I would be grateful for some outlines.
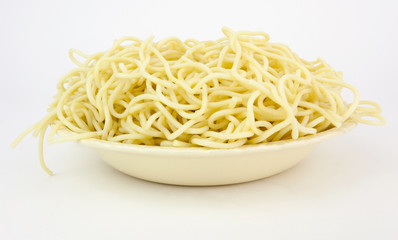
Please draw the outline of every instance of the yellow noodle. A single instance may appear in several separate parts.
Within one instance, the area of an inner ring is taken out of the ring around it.
[[[342,74],[333,70],[324,60],[307,61],[300,58],[285,45],[278,43],[270,43],[267,33],[245,31],[235,32],[227,28],[223,28],[224,37],[214,41],[199,41],[192,39],[182,41],[175,37],[167,38],[157,42],[151,37],[143,41],[133,37],[127,37],[117,40],[109,50],[89,55],[73,49],[68,53],[71,59],[78,67],[61,78],[57,86],[58,93],[48,109],[48,115],[20,135],[13,143],[13,147],[32,130],[35,136],[39,135],[39,157],[43,169],[50,174],[52,172],[44,165],[42,148],[45,130],[50,126],[54,126],[47,139],[49,143],[95,138],[119,143],[177,147],[233,148],[248,144],[256,144],[297,138],[318,133],[334,127],[340,127],[344,122],[349,120],[372,125],[383,125],[385,121],[381,114],[381,107],[372,101],[360,101],[358,89],[342,80]],[[342,89],[348,89],[353,93],[354,99],[351,103],[346,103],[341,95]],[[61,128],[71,132],[68,136],[53,137]]]

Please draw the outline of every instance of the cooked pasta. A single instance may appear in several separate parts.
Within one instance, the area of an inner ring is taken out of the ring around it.
[[[342,80],[342,74],[333,70],[324,60],[307,61],[300,58],[286,46],[282,44],[269,42],[269,37],[266,33],[245,31],[235,32],[227,28],[223,28],[224,37],[215,41],[199,41],[192,39],[182,41],[178,38],[172,37],[155,42],[152,36],[144,41],[134,37],[126,37],[116,41],[108,51],[88,55],[76,50],[71,50],[69,56],[78,67],[59,80],[55,101],[49,106],[47,116],[27,130],[15,141],[14,146],[30,132],[34,131],[33,135],[40,136],[40,160],[44,169],[50,173],[43,160],[42,147],[45,133],[48,127],[53,126],[47,138],[49,143],[93,138],[128,144],[180,147],[235,148],[243,145],[263,143],[297,138],[318,133],[334,127],[339,127],[346,121],[351,120],[362,123],[376,125],[384,124],[380,106],[371,101],[360,101],[357,89]],[[346,103],[342,97],[341,92],[344,88],[350,90],[354,97],[352,103]],[[53,137],[61,127],[75,133],[67,136]],[[79,62],[78,57],[85,60]]]

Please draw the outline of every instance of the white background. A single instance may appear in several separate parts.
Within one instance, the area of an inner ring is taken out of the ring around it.
[[[398,116],[397,112],[398,64],[398,1],[206,1],[10,1],[0,0],[0,13],[1,126],[0,197],[0,239],[385,239],[398,239]],[[362,97],[382,104],[387,121],[386,127],[359,126],[348,134],[321,144],[306,160],[291,170],[270,178],[250,183],[223,187],[177,187],[146,182],[121,174],[105,164],[91,151],[75,143],[53,145],[45,148],[46,161],[56,175],[50,178],[40,169],[37,159],[37,140],[28,135],[15,150],[9,147],[14,138],[27,127],[44,116],[47,105],[55,94],[57,79],[74,67],[67,57],[68,48],[76,48],[88,53],[105,50],[111,46],[114,39],[129,35],[145,38],[153,34],[159,39],[167,36],[192,37],[202,40],[220,38],[222,26],[228,26],[236,30],[261,30],[269,33],[272,41],[285,43],[302,57],[311,60],[320,55],[335,68],[344,72],[345,80],[358,88]]]

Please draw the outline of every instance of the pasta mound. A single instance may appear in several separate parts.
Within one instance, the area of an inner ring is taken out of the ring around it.
[[[300,58],[286,46],[282,44],[269,42],[269,36],[263,32],[233,31],[227,28],[223,28],[224,37],[215,41],[182,40],[172,37],[154,43],[152,36],[144,41],[133,37],[126,37],[116,41],[108,51],[87,55],[77,50],[71,50],[70,58],[78,67],[67,74],[60,80],[57,87],[58,93],[48,110],[48,115],[21,135],[17,142],[31,131],[40,136],[42,147],[45,130],[51,125],[52,129],[48,137],[49,142],[55,142],[93,138],[129,144],[182,147],[234,148],[248,144],[256,144],[297,138],[318,133],[334,127],[339,127],[346,121],[350,120],[367,124],[381,125],[385,122],[378,104],[368,101],[360,101],[357,89],[342,80],[342,74],[334,70],[321,59],[307,61]],[[354,96],[353,102],[346,104],[341,95],[342,88],[350,90]],[[66,128],[75,134],[55,138],[55,133],[62,128]],[[77,61],[76,55],[82,57],[84,61]],[[44,164],[41,151],[41,164],[49,171]],[[370,116],[375,120],[363,119]]]

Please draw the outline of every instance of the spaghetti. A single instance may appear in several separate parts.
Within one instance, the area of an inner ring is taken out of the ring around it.
[[[223,28],[224,37],[215,41],[199,41],[192,39],[184,41],[172,37],[154,43],[152,36],[144,41],[133,37],[126,37],[116,41],[109,50],[91,55],[87,55],[77,50],[71,50],[69,56],[78,67],[61,78],[57,86],[58,93],[49,108],[47,116],[27,130],[14,142],[14,146],[25,136],[32,131],[34,136],[39,136],[40,160],[44,169],[51,174],[50,170],[44,164],[42,150],[45,132],[51,124],[52,128],[48,136],[48,143],[94,138],[129,144],[181,147],[234,148],[245,145],[292,139],[315,134],[334,127],[339,127],[348,120],[374,125],[381,125],[385,122],[378,104],[368,101],[360,101],[357,89],[342,80],[342,74],[334,70],[321,59],[310,62],[300,58],[286,46],[282,44],[269,42],[269,36],[262,32],[235,32],[227,28]],[[345,88],[354,94],[354,100],[348,104],[344,102],[340,92]],[[75,134],[55,138],[56,131],[64,127]],[[76,56],[80,56],[84,61],[78,61]]]

